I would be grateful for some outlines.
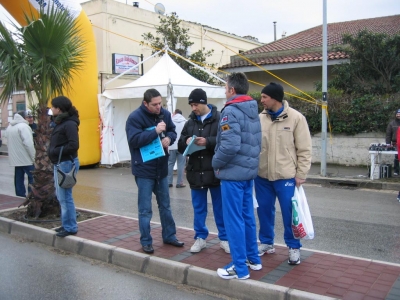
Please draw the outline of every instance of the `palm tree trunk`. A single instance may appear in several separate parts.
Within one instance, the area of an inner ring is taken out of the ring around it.
[[[48,108],[45,106],[39,108],[37,113],[38,119],[38,124],[35,141],[36,156],[35,161],[35,170],[33,174],[34,183],[30,185],[31,193],[29,193],[24,205],[28,205],[27,210],[27,216],[35,218],[44,217],[50,214],[60,215],[60,207],[56,196],[54,184],[53,165],[48,156],[47,151],[50,144],[50,138],[53,128],[50,127],[50,118],[48,115]]]

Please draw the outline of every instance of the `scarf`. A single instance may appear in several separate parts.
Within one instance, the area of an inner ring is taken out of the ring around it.
[[[280,115],[284,108],[284,106],[283,106],[275,112],[271,111],[272,110],[267,110],[267,112],[271,117],[272,121],[273,121]]]
[[[62,121],[68,117],[69,117],[69,113],[67,112],[63,112],[65,113],[62,113],[56,116],[56,118],[54,120],[55,123],[58,124],[62,123]]]

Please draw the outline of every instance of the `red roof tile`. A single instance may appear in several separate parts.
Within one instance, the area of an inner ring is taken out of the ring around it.
[[[241,54],[247,57],[259,65],[306,62],[322,60],[322,25],[303,31],[253,49],[247,51]],[[366,29],[373,32],[394,35],[400,33],[400,15],[381,17],[328,24],[328,47],[343,44],[342,39],[342,35],[346,33],[354,35],[360,31]],[[231,59],[231,63],[221,67],[222,69],[236,67],[249,66],[252,64],[236,56]],[[328,60],[343,59],[347,57],[343,52],[328,52]]]

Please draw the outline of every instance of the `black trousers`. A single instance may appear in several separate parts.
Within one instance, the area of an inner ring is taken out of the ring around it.
[[[394,162],[394,173],[400,174],[399,173],[399,162],[398,155],[395,155]]]

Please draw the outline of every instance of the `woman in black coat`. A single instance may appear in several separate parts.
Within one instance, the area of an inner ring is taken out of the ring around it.
[[[80,123],[78,112],[68,97],[60,96],[51,100],[52,105],[51,110],[53,115],[55,126],[52,133],[48,151],[48,155],[54,166],[54,178],[57,197],[61,207],[61,227],[56,229],[57,233],[56,236],[63,237],[70,235],[76,235],[78,228],[76,218],[76,211],[74,201],[72,195],[72,188],[63,188],[59,186],[56,166],[60,159],[59,167],[63,172],[67,173],[71,171],[74,164],[76,169],[75,175],[79,168],[79,162],[77,154],[79,147],[79,143],[78,128]]]

